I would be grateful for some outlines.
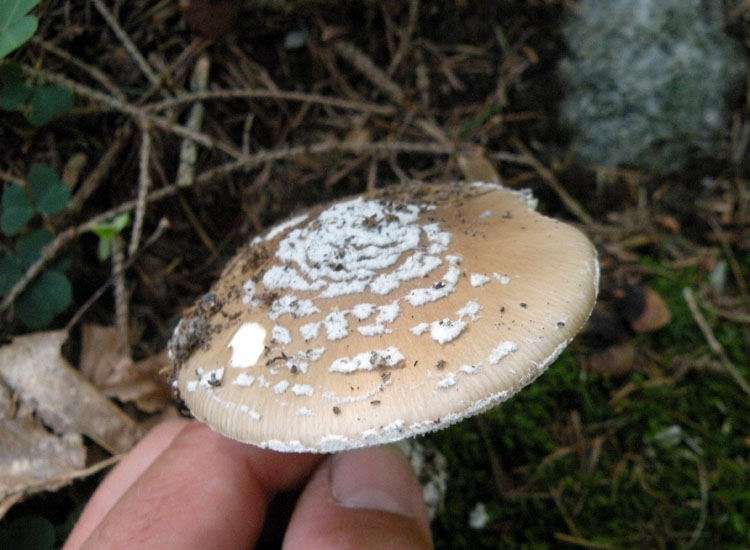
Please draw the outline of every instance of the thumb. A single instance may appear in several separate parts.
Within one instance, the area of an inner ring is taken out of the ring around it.
[[[305,488],[298,502],[287,531],[283,546],[285,550],[331,550],[355,548],[365,550],[385,547],[395,550],[428,550],[432,548],[431,537],[421,489],[405,456],[396,447],[384,446],[345,452],[331,457],[320,466]]]

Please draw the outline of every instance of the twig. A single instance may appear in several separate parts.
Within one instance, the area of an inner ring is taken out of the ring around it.
[[[112,240],[112,279],[114,287],[115,321],[118,351],[128,357],[130,357],[129,338],[129,312],[128,299],[125,280],[125,259],[123,239],[120,235],[116,235]]]
[[[158,85],[160,81],[159,76],[153,71],[151,67],[127,34],[101,0],[92,0],[96,8],[121,42],[128,53],[133,59],[140,70],[147,78],[152,85]]]
[[[686,546],[687,549],[694,547],[703,532],[707,521],[708,511],[709,488],[706,471],[704,466],[697,455],[694,456],[697,469],[700,494],[700,514],[698,522]]]
[[[369,80],[386,94],[390,99],[398,104],[402,104],[404,99],[404,93],[401,87],[394,81],[381,69],[363,52],[351,43],[344,41],[336,41],[333,45],[335,52],[340,56],[346,60]]]
[[[528,163],[538,174],[542,179],[558,196],[568,210],[582,222],[588,225],[592,225],[594,220],[568,192],[560,184],[552,172],[536,159],[529,149],[517,138],[512,138],[511,142],[525,157]]]
[[[74,213],[79,211],[89,196],[94,193],[101,183],[128,139],[132,133],[132,129],[131,125],[127,124],[118,129],[115,134],[115,138],[100,159],[96,166],[84,180],[68,204],[67,213]]]
[[[750,301],[750,293],[747,282],[743,275],[742,269],[736,257],[719,224],[713,217],[709,216],[707,220],[720,244],[730,266],[737,286],[741,295],[746,302]]]
[[[140,248],[124,262],[120,270],[114,270],[107,281],[100,286],[75,313],[66,325],[65,330],[69,332],[76,324],[93,303],[95,303],[121,273],[124,273],[149,246],[161,237],[165,230],[169,228],[169,223],[167,219],[163,218],[159,223],[153,233],[141,248]]]
[[[151,139],[150,130],[147,123],[143,125],[141,135],[141,144],[139,158],[139,180],[137,201],[130,243],[128,249],[128,256],[132,256],[135,253],[139,246],[147,204],[147,197],[151,182],[149,162],[151,150]]]
[[[440,155],[449,155],[457,152],[458,147],[451,144],[442,144],[430,142],[406,142],[388,141],[365,143],[328,141],[315,144],[264,151],[229,162],[207,170],[197,176],[196,183],[206,182],[235,171],[251,169],[261,164],[300,156],[331,153],[337,151],[343,151],[355,153],[374,153],[378,152],[427,154]]]
[[[192,102],[210,100],[221,100],[241,98],[264,98],[326,105],[346,110],[366,112],[384,115],[391,115],[395,113],[394,107],[361,101],[349,100],[341,98],[309,93],[281,90],[253,89],[236,89],[212,90],[182,94],[178,97],[164,100],[146,105],[142,108],[150,112],[161,111]]]
[[[387,71],[388,76],[392,76],[395,72],[411,46],[411,38],[416,28],[419,18],[419,10],[420,4],[419,0],[409,0],[409,10],[406,28],[401,33],[401,37],[399,45],[390,62]]]
[[[196,184],[206,184],[220,177],[239,170],[248,170],[268,162],[293,158],[299,156],[330,153],[336,151],[342,151],[356,153],[371,153],[380,152],[446,155],[454,154],[459,147],[452,145],[446,145],[428,142],[395,142],[385,141],[370,143],[334,142],[324,142],[307,146],[299,146],[261,152],[206,170],[196,177]],[[61,233],[49,244],[43,248],[39,259],[30,266],[22,278],[17,282],[0,303],[0,314],[6,311],[52,259],[70,242],[93,227],[123,213],[133,211],[137,206],[137,200],[130,200],[93,217],[84,223],[76,227],[69,228]],[[149,193],[146,200],[149,203],[168,197],[176,193],[179,188],[175,185],[167,185]]]
[[[203,133],[198,132],[177,124],[165,118],[148,113],[142,108],[119,100],[113,97],[72,80],[60,74],[26,65],[21,66],[28,74],[42,77],[50,81],[69,88],[76,94],[105,105],[117,111],[128,115],[139,121],[147,121],[153,126],[182,137],[186,137],[195,141],[208,148],[221,150],[234,158],[239,158],[243,155],[232,146],[228,144],[215,139]]]
[[[750,395],[750,385],[737,370],[728,357],[723,347],[714,335],[708,323],[700,311],[692,291],[689,287],[685,287],[682,292],[685,300],[697,325],[700,329],[713,352],[718,356],[723,366],[739,386],[746,394]]]
[[[194,182],[198,148],[195,142],[189,139],[184,139],[181,143],[176,181],[177,185],[181,187],[188,187]],[[210,58],[206,55],[202,55],[197,59],[190,83],[191,91],[200,93],[206,90],[210,66]],[[191,107],[186,126],[193,130],[199,131],[202,127],[205,111],[203,102],[197,101]]]
[[[120,90],[118,86],[111,81],[108,76],[96,67],[84,62],[78,58],[50,43],[36,36],[32,38],[32,42],[67,62],[77,67],[86,73],[103,86],[115,97],[122,101],[126,100],[125,94]]]

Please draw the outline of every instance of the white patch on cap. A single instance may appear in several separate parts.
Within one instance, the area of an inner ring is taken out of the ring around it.
[[[320,290],[325,284],[321,281],[309,282],[295,269],[289,266],[273,266],[264,273],[262,281],[265,288],[270,290],[281,289],[299,291],[307,291]]]
[[[319,322],[313,322],[304,325],[300,327],[300,333],[303,338],[306,342],[318,337],[321,323]]]
[[[479,319],[478,313],[483,308],[477,301],[473,300],[468,302],[460,309],[456,312],[460,319],[462,319],[465,317],[469,317],[473,322]]]
[[[355,305],[350,311],[354,317],[361,321],[368,319],[375,311],[375,304],[369,303],[361,303]]]
[[[225,370],[223,366],[210,370],[204,372],[202,368],[198,368],[196,371],[199,377],[198,383],[199,387],[209,390],[221,385]]]
[[[268,314],[270,319],[275,320],[282,315],[289,314],[293,317],[302,317],[314,314],[320,311],[311,300],[305,299],[300,299],[293,295],[286,295],[272,302],[270,310]]]
[[[378,314],[376,318],[376,323],[358,327],[357,331],[364,336],[377,336],[385,334],[389,334],[394,332],[386,327],[385,324],[389,324],[394,322],[400,314],[401,309],[397,300],[396,300],[388,304],[378,307]]]
[[[430,334],[433,339],[440,344],[444,344],[457,338],[468,324],[463,321],[455,321],[447,318],[442,320],[433,322],[430,325]]]
[[[372,292],[383,295],[393,291],[403,282],[428,275],[443,262],[438,256],[446,251],[452,236],[450,232],[442,231],[438,223],[419,225],[420,213],[434,207],[398,201],[366,199],[362,197],[332,205],[303,227],[297,227],[307,218],[300,216],[277,227],[266,236],[266,241],[288,231],[279,242],[275,255],[281,264],[270,267],[264,274],[263,283],[267,289],[298,291],[321,291],[319,297],[330,298],[361,293],[369,286]],[[290,305],[280,302],[274,303],[269,314],[272,319],[290,311]],[[397,266],[392,273],[378,276],[378,272]],[[359,316],[364,311],[356,311],[355,316]]]
[[[388,329],[382,324],[371,324],[358,327],[357,330],[361,335],[368,337],[378,336],[392,333],[392,330]]]
[[[345,338],[348,336],[348,322],[345,315],[347,313],[343,311],[337,311],[329,314],[323,321],[328,339],[333,341]]]
[[[344,357],[335,360],[328,369],[331,372],[349,373],[362,370],[373,370],[382,367],[394,367],[406,359],[398,348],[392,346],[382,350],[374,350],[358,354],[352,358]]]
[[[230,360],[230,366],[236,368],[246,368],[254,366],[260,357],[264,349],[266,337],[266,331],[259,323],[243,323],[235,333],[228,345],[232,350],[232,354]]]
[[[471,273],[469,279],[472,287],[480,287],[488,283],[491,279],[487,276],[483,274],[477,273]]]
[[[255,376],[250,375],[245,372],[240,372],[232,383],[234,385],[242,387],[248,387],[252,385],[256,378]]]
[[[449,295],[454,291],[460,275],[460,270],[454,265],[450,265],[446,273],[443,277],[440,282],[426,288],[416,288],[409,292],[405,297],[406,301],[415,307],[422,306],[441,299]]]
[[[264,238],[265,241],[268,241],[272,240],[282,233],[291,228],[301,223],[306,220],[309,216],[309,214],[302,214],[288,220],[273,227]]]
[[[481,371],[481,366],[479,365],[462,365],[458,370],[458,371],[463,373],[472,375],[477,374]]]
[[[287,380],[282,380],[273,386],[273,388],[274,392],[278,394],[282,394],[289,388],[290,384]]]
[[[449,388],[457,384],[457,374],[454,372],[449,373],[435,385],[439,388],[444,389]]]
[[[291,344],[292,341],[290,332],[287,328],[277,325],[273,327],[271,341],[278,344],[282,345],[286,345]]]
[[[486,360],[490,365],[495,365],[499,363],[502,359],[518,350],[518,345],[514,342],[508,341],[504,341],[495,347],[492,351],[488,356]]]
[[[296,395],[312,396],[314,394],[314,390],[313,386],[305,384],[296,384],[292,386],[291,391]]]
[[[510,283],[511,282],[511,278],[505,275],[500,274],[496,272],[494,273],[493,274],[494,278],[498,280],[501,284],[506,285]]]
[[[479,215],[479,219],[486,219],[492,216],[493,216],[493,212],[490,210],[486,210]]]
[[[296,415],[299,416],[311,417],[315,416],[315,413],[310,409],[306,407],[302,407],[296,411]]]

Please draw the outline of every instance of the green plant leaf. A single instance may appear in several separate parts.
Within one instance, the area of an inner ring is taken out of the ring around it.
[[[17,300],[15,313],[17,318],[27,329],[38,330],[47,328],[57,314],[65,310],[72,303],[72,285],[65,275],[55,270],[50,269],[41,274]]]
[[[112,241],[116,236],[120,234],[122,230],[130,224],[130,215],[127,213],[123,213],[108,221],[97,225],[91,228],[92,232],[99,237],[97,251],[97,255],[100,261],[105,261],[111,256],[112,250]]]
[[[25,43],[29,39],[33,36],[37,29],[38,23],[36,16],[27,14],[31,9],[37,5],[39,0],[3,0],[0,4],[0,59]]]
[[[34,126],[38,127],[47,124],[57,116],[70,110],[73,105],[73,94],[69,89],[59,86],[47,86],[34,89],[30,102],[31,111],[28,117],[29,122]]]
[[[16,253],[22,267],[26,269],[32,265],[41,255],[41,251],[44,246],[48,244],[54,239],[54,235],[48,230],[42,229],[29,232],[18,238],[16,245]]]
[[[100,261],[103,262],[109,259],[112,253],[113,243],[113,238],[100,238],[98,242],[97,249],[97,256]]]
[[[122,231],[126,227],[130,224],[130,215],[127,213],[123,213],[109,221],[95,225],[90,229],[94,234],[104,239],[112,239]]]
[[[15,254],[5,253],[0,259],[0,296],[5,296],[17,281],[21,279],[23,273],[20,261]]]
[[[46,165],[33,165],[30,169],[27,177],[30,192],[35,206],[38,212],[48,214],[55,214],[64,210],[70,198],[70,189],[59,178],[52,168]]]
[[[18,234],[35,213],[34,208],[28,198],[24,188],[19,184],[15,183],[8,186],[3,193],[2,200],[2,214],[0,217],[0,228],[4,234],[11,236]]]
[[[55,529],[52,523],[42,516],[34,515],[29,515],[20,517],[4,525],[0,530],[0,548],[7,550],[53,550],[55,546]]]
[[[21,67],[16,63],[8,62],[0,68],[0,109],[9,110],[16,110],[29,98],[33,89],[25,84]]]

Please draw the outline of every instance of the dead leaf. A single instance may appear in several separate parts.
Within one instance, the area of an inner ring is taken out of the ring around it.
[[[462,155],[458,157],[458,164],[466,181],[470,181],[489,182],[499,184],[503,183],[494,166],[485,156],[483,148],[478,148],[472,155]]]
[[[26,417],[0,420],[0,518],[14,504],[30,494],[46,490],[51,491],[57,490],[71,480],[70,474],[83,468],[86,460],[86,451],[80,434],[67,432],[61,435],[51,434],[35,419],[30,415]]]
[[[171,402],[170,392],[165,379],[159,372],[170,363],[165,351],[134,363],[126,353],[118,347],[118,336],[115,328],[89,324],[83,326],[82,335],[80,370],[90,381],[106,395],[117,399],[122,402],[134,402],[140,410],[151,413],[161,410]]]
[[[621,344],[613,345],[595,352],[591,354],[588,365],[590,371],[613,376],[624,376],[629,374],[635,370],[636,363],[635,362],[636,356],[635,349],[630,341]]]
[[[36,413],[44,423],[58,433],[74,432],[88,436],[110,452],[117,454],[128,451],[140,436],[140,430],[136,422],[122,411],[91,384],[61,356],[60,349],[68,335],[63,331],[49,331],[20,336],[13,339],[11,343],[0,348],[0,376],[11,389],[16,392],[22,401],[35,404]]]

